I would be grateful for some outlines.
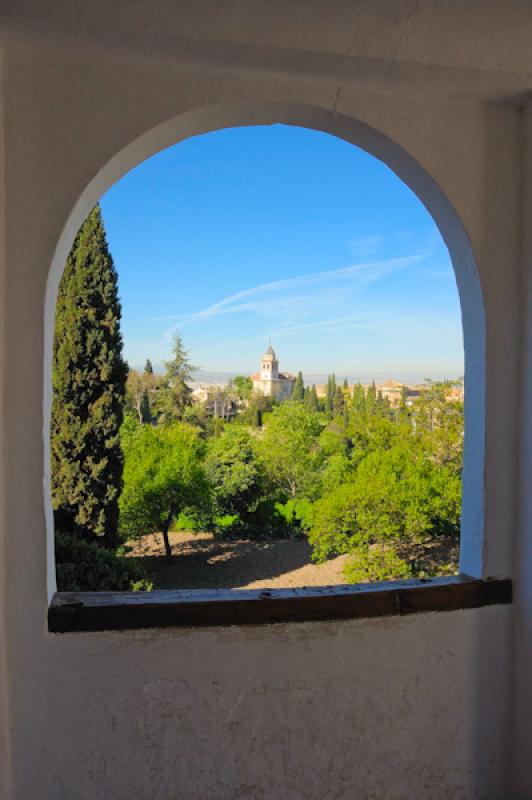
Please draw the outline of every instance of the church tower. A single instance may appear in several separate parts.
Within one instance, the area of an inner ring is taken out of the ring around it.
[[[295,380],[294,376],[283,372],[279,372],[279,363],[276,355],[270,343],[262,357],[260,365],[260,371],[251,376],[254,390],[266,396],[274,397],[280,401],[287,399],[291,396]]]
[[[261,365],[261,380],[266,381],[279,380],[279,364],[275,353],[270,343],[262,358]]]

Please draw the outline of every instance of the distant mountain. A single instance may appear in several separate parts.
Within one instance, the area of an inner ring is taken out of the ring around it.
[[[156,363],[152,363],[153,370],[155,374],[163,374],[165,371],[164,365]],[[129,364],[129,368],[138,372],[144,372],[144,364],[141,365],[137,364]]]
[[[218,371],[211,371],[199,369],[193,375],[194,380],[193,382],[197,384],[225,384],[238,375],[243,374],[240,372]]]
[[[219,371],[198,369],[194,374],[193,385],[206,384],[225,384],[238,375],[251,375],[252,371],[248,372],[244,370],[238,371]],[[363,384],[370,384],[373,379],[378,383],[390,380],[390,376],[377,370],[374,375],[359,374],[355,375],[336,374],[336,381],[338,385],[342,384],[346,377],[349,385],[359,382]],[[306,386],[326,384],[328,379],[328,373],[303,373],[304,382]],[[425,382],[424,378],[418,375],[403,375],[401,383],[411,385]],[[163,374],[165,370],[164,365],[155,363],[153,367],[155,374]],[[135,365],[131,368],[143,372],[144,366]],[[296,371],[292,370],[292,374],[296,375]]]

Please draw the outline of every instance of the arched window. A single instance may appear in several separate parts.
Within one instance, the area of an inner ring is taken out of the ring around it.
[[[400,171],[409,179],[409,183],[423,198],[444,229],[458,279],[461,295],[466,351],[466,405],[469,409],[469,419],[474,412],[476,420],[468,439],[468,428],[466,423],[465,478],[464,484],[466,493],[464,506],[462,531],[466,533],[466,546],[462,553],[463,571],[472,574],[481,572],[480,560],[481,554],[478,545],[478,534],[482,524],[482,505],[480,488],[482,480],[482,439],[483,415],[482,406],[483,378],[482,341],[483,335],[482,302],[473,260],[469,246],[458,221],[443,197],[418,166],[393,144],[376,133],[352,121],[342,129],[342,138],[353,143],[359,142],[364,149],[374,153],[395,166],[402,165]],[[297,287],[317,286],[317,293],[319,300],[316,307],[320,314],[328,304],[335,309],[334,315],[327,319],[321,316],[319,320],[306,319],[299,323],[300,333],[315,339],[314,333],[321,330],[324,336],[330,331],[335,320],[340,328],[343,324],[346,334],[357,330],[357,321],[353,316],[349,319],[347,314],[340,315],[338,310],[340,305],[338,297],[328,296],[329,287],[320,284],[321,278],[316,280],[316,274],[329,272],[334,275],[334,279],[341,282],[348,276],[363,276],[361,282],[368,285],[374,284],[377,271],[393,273],[396,266],[399,273],[405,264],[420,264],[425,254],[413,251],[405,255],[405,245],[411,232],[405,229],[401,233],[401,245],[395,244],[398,255],[385,257],[379,252],[381,232],[357,230],[351,240],[346,239],[343,243],[344,247],[352,248],[351,257],[356,263],[346,263],[342,266],[334,260],[331,269],[308,271],[301,269],[294,274],[287,274],[283,279],[274,274],[273,280],[264,282],[266,286],[284,280],[284,290],[289,285],[290,291]],[[346,375],[339,392],[335,374],[333,390],[326,384],[324,388],[323,401],[316,390],[318,409],[330,404],[328,423],[324,421],[320,435],[324,433],[331,434],[336,420],[347,418],[346,406],[355,404],[355,393],[359,391],[359,402],[363,394],[365,404],[375,404],[388,409],[390,419],[395,413],[394,409],[398,409],[396,416],[404,413],[404,419],[409,418],[409,424],[413,430],[419,430],[421,425],[431,424],[432,429],[439,427],[442,411],[446,407],[445,403],[455,401],[459,404],[461,399],[459,383],[447,387],[451,393],[448,398],[440,398],[441,402],[437,407],[422,413],[411,409],[420,409],[428,396],[429,389],[414,385],[417,381],[408,381],[406,377],[394,382],[391,372],[389,379],[383,374],[379,380],[373,382],[369,380],[370,374],[363,373],[356,381],[357,373]],[[230,305],[243,299],[242,305],[247,304],[256,311],[257,305],[253,306],[253,297],[256,297],[256,287],[244,285],[234,291],[199,310],[199,315],[206,322],[216,316],[239,313]],[[413,308],[411,312],[412,317],[408,321],[408,316],[393,318],[394,307],[393,302],[389,306],[382,305],[380,317],[381,330],[374,320],[373,338],[378,339],[385,325],[394,327],[394,334],[388,337],[388,349],[390,353],[396,351],[399,340],[405,336],[408,325],[419,312],[419,308]],[[66,231],[63,246],[58,249],[58,255],[54,264],[49,299],[53,297],[61,271],[61,266],[58,260],[64,252],[69,233],[79,221],[81,208],[87,207],[89,195],[94,199],[92,188],[73,216]],[[203,389],[206,406],[211,409],[208,413],[222,419],[230,419],[233,411],[228,409],[229,400],[218,392],[215,399],[211,399],[211,391],[208,387]],[[298,500],[298,489],[295,482],[285,501],[277,502],[277,506],[286,506],[280,513],[284,513],[289,524],[301,525],[303,511],[291,502]],[[437,246],[437,258],[430,264],[431,278],[444,277],[445,269],[451,265],[447,258],[445,247],[441,241]],[[434,317],[429,313],[421,320],[419,338],[429,338],[434,328]],[[147,397],[148,407],[152,397],[153,403],[159,402],[163,394],[161,387],[143,388],[143,398]],[[348,464],[354,444],[355,430],[345,448],[345,463]],[[165,388],[171,395],[178,385],[178,378],[173,378],[169,375]],[[326,346],[331,354],[338,355],[346,342],[342,342],[335,349],[328,340]],[[308,496],[300,498],[308,503],[316,503],[315,489],[308,489]],[[324,500],[338,489],[331,472],[332,482],[324,494]],[[295,393],[298,384],[294,376],[280,374],[280,380],[292,381]],[[475,384],[468,383],[468,362],[470,370],[472,364],[476,380]],[[283,450],[283,441],[278,437],[270,452]],[[334,445],[321,443],[314,449],[324,453]],[[318,556],[320,546],[326,547],[323,556],[331,555],[327,550],[328,544],[322,545],[328,536],[324,535],[321,546],[317,536]],[[139,423],[150,425],[150,429],[157,429],[153,424],[154,420],[144,421],[139,411]],[[320,140],[324,133],[301,132],[311,140],[313,135]],[[442,374],[436,377],[459,378],[455,370],[446,375]],[[364,351],[360,346],[354,348],[356,356],[360,360]],[[412,290],[419,285],[419,275],[413,277]],[[261,499],[256,497],[257,505],[254,512],[256,520]],[[293,395],[292,388],[288,393],[282,387],[280,391],[283,396]],[[271,371],[271,364],[264,362],[262,366],[263,370]],[[319,349],[316,345],[312,351],[314,358],[318,358]],[[275,410],[272,415],[271,407],[266,407],[266,411],[275,421]],[[299,363],[288,365],[297,374]],[[475,307],[476,318],[472,318],[468,310]],[[321,166],[324,176],[328,166],[321,161]],[[308,125],[326,130],[327,125]],[[48,314],[48,336],[50,339],[50,314]],[[348,194],[342,200],[344,207],[348,202]],[[221,134],[222,138],[229,136],[230,132],[226,131]],[[238,135],[245,136],[246,130],[239,130]],[[329,377],[339,370],[331,368]],[[288,307],[291,297],[284,298]],[[178,345],[186,350],[186,346],[181,341]],[[261,421],[260,425],[264,425],[262,418],[263,411],[260,409]],[[366,553],[373,558],[371,547]],[[184,315],[185,320],[192,312],[187,311]],[[398,577],[406,576],[399,569]],[[148,382],[156,383],[156,379],[149,378]],[[280,432],[288,429],[281,424]],[[322,463],[317,471],[325,469]],[[183,507],[182,512],[186,515],[187,509]],[[132,148],[131,157],[136,160]],[[310,391],[310,385],[302,389]],[[338,287],[334,285],[333,290],[338,292]],[[353,575],[359,574],[354,567]],[[362,386],[362,395],[357,387]],[[331,456],[340,454],[332,451]],[[194,145],[200,140],[192,140]],[[180,138],[174,134],[174,140]],[[70,232],[70,244],[73,236]],[[111,250],[113,245],[111,234]],[[234,415],[240,414],[238,409]],[[274,465],[272,475],[276,471]],[[292,324],[292,329],[298,327]],[[329,398],[329,388],[332,393]],[[434,229],[431,234],[434,238]],[[466,409],[466,421],[468,416]],[[404,559],[398,559],[404,563]]]

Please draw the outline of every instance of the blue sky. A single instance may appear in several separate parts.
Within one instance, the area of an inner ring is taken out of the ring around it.
[[[352,145],[324,133],[280,125],[218,131],[186,140],[144,162],[109,190],[101,202],[109,243],[119,275],[125,356],[131,365],[142,365],[147,357],[158,363],[170,357],[172,335],[179,330],[194,364],[207,371],[254,372],[270,336],[283,369],[313,377],[332,371],[343,378],[415,380],[463,375],[463,350],[458,294],[448,252],[431,217],[413,193],[383,164]]]

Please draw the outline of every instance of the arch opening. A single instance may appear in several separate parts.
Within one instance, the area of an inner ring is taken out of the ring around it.
[[[71,244],[83,220],[102,195],[128,171],[159,151],[195,135],[231,127],[280,123],[308,128],[331,134],[361,148],[387,165],[415,193],[432,216],[449,250],[456,277],[461,305],[465,358],[465,430],[460,568],[463,573],[477,577],[482,577],[484,430],[484,344],[485,330],[484,311],[480,283],[471,246],[461,223],[442,191],[420,165],[399,146],[382,134],[351,118],[312,107],[275,104],[256,106],[235,104],[207,107],[173,119],[142,136],[105,165],[81,195],[64,228],[54,256],[48,279],[45,314],[44,425],[45,460],[45,499],[48,545],[48,588],[50,597],[55,590],[55,573],[52,516],[50,498],[50,472],[49,433],[52,395],[51,370],[55,307],[58,285]]]

